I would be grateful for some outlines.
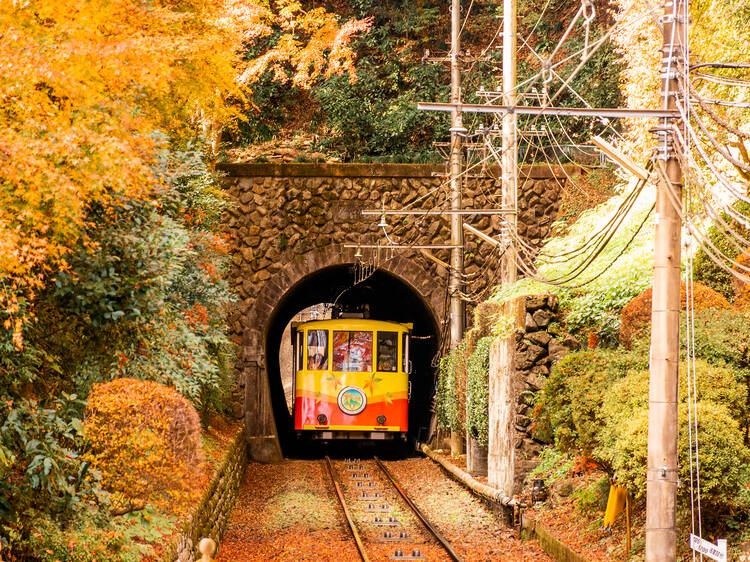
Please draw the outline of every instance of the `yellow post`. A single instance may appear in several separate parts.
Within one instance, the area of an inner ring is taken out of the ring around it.
[[[626,502],[627,490],[623,487],[617,486],[613,484],[610,487],[609,495],[603,525],[604,529],[611,530],[618,515],[623,511]]]

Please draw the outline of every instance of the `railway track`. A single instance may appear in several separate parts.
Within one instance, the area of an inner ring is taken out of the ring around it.
[[[363,562],[378,560],[423,560],[448,559],[457,562],[463,562],[462,558],[415,504],[388,469],[378,458],[365,461],[357,460],[333,461],[326,455],[325,463],[346,520],[354,539],[359,555]]]

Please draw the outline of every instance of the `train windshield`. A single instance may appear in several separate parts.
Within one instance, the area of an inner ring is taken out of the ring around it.
[[[307,370],[328,370],[328,330],[309,330],[307,333]]]
[[[350,371],[359,372],[372,371],[373,332],[369,331],[333,331],[333,371]]]
[[[385,372],[396,372],[398,364],[398,355],[397,351],[398,339],[398,332],[393,332],[379,331],[377,334],[377,370]]]

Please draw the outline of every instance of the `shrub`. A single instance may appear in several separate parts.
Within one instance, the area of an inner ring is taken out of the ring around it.
[[[732,281],[734,296],[733,302],[736,307],[741,309],[750,310],[750,283],[746,283],[735,277]],[[747,272],[743,270],[740,266],[750,269],[750,247],[748,247],[738,256],[735,259],[736,265],[732,268],[746,276]]]
[[[100,512],[82,512],[73,525],[61,526],[49,519],[42,517],[33,519],[34,530],[27,540],[10,545],[14,554],[41,562],[58,562],[62,560],[78,562],[137,562],[141,560],[154,560],[156,553],[154,547],[165,535],[169,535],[174,527],[172,519],[151,510],[128,514],[111,522]]]
[[[711,365],[699,359],[696,364],[696,384],[698,391],[699,442],[701,489],[704,511],[717,514],[722,510],[748,506],[738,506],[739,492],[746,483],[747,473],[746,463],[750,460],[750,450],[744,443],[737,419],[746,415],[747,389],[738,383],[728,369]],[[604,423],[599,434],[600,445],[595,452],[595,457],[610,466],[618,483],[627,487],[636,498],[644,497],[646,490],[646,467],[648,420],[648,395],[649,373],[645,370],[631,373],[611,386],[605,397],[602,410]],[[678,495],[683,501],[688,498],[690,488],[686,377],[680,376],[679,431],[679,455],[680,479],[684,484],[678,488]]]
[[[54,518],[63,519],[69,515],[69,510],[84,501],[94,499],[99,491],[96,480],[88,469],[88,464],[81,461],[78,447],[82,430],[82,414],[84,403],[75,396],[63,394],[59,399],[45,403],[29,399],[14,400],[3,393],[0,397],[0,524],[9,524],[24,534],[26,530],[19,527],[25,525],[24,513],[29,509],[35,509]]]
[[[93,386],[84,424],[84,433],[91,447],[86,456],[101,473],[103,487],[112,493],[112,508],[117,512],[126,512],[141,509],[151,504],[160,508],[179,508],[187,506],[193,498],[191,482],[194,478],[201,455],[199,417],[193,406],[175,390],[155,382],[124,378]]]
[[[489,386],[489,368],[490,346],[494,337],[488,336],[479,340],[474,351],[467,361],[466,423],[467,433],[477,440],[482,447],[488,447],[488,408]]]
[[[436,395],[438,423],[441,428],[461,433],[465,431],[466,364],[466,345],[463,341],[440,360],[438,384]]]
[[[610,487],[610,480],[608,476],[603,476],[589,485],[574,492],[573,496],[576,501],[575,505],[578,510],[585,514],[592,514],[596,512],[600,512],[606,509]]]
[[[738,375],[744,378],[750,365],[750,310],[704,310],[696,312],[694,318],[695,338],[695,351],[697,356],[705,359],[711,363],[723,363],[736,370]],[[686,331],[682,330],[681,334],[684,341]]]
[[[467,349],[470,354],[473,353],[479,341],[483,338],[492,335],[498,322],[501,318],[503,309],[502,305],[491,300],[480,302],[473,311],[473,327],[466,333],[465,340],[467,343]]]
[[[694,266],[694,279],[717,291],[729,299],[733,297],[732,275],[713,261],[704,250],[699,249],[695,255]],[[727,256],[732,257],[737,256],[741,248],[737,247],[735,242],[722,233],[715,225],[708,229],[708,236],[712,244]],[[737,233],[747,239],[750,238],[750,229],[749,229],[726,213],[722,213],[722,219]],[[740,201],[733,205],[734,209],[746,217],[750,211],[750,204]]]
[[[635,339],[642,337],[650,325],[652,301],[652,288],[649,288],[628,303],[621,311],[620,332],[619,338],[621,343],[627,347],[631,347]],[[709,287],[697,282],[694,285],[694,305],[696,310],[702,310],[711,308],[718,309],[728,309],[732,307],[725,297]],[[685,309],[686,299],[686,284],[681,282],[681,308]]]
[[[550,425],[557,445],[563,451],[579,450],[589,457],[597,443],[597,433],[603,422],[601,406],[607,389],[616,381],[624,377],[630,368],[644,368],[647,364],[646,358],[632,353],[602,349],[596,349],[571,353],[562,358],[553,368],[545,386],[538,396],[534,413],[535,421],[541,426]]]
[[[64,374],[53,372],[49,375],[62,379],[63,388],[85,397],[93,383],[124,377],[152,380],[174,386],[203,412],[223,408],[232,379],[231,368],[234,346],[229,338],[226,317],[234,298],[224,275],[230,264],[228,239],[220,233],[222,213],[229,207],[217,178],[208,172],[200,146],[160,153],[153,172],[163,180],[161,190],[144,200],[122,199],[87,209],[87,235],[94,242],[80,245],[68,255],[69,270],[57,273],[54,286],[39,298],[45,313],[31,340],[39,339],[45,351],[66,367]]]
[[[737,381],[747,387],[750,383],[750,327],[750,310],[724,309],[697,310],[693,319],[695,355],[714,365],[725,366],[732,371]],[[650,332],[647,328],[641,337],[633,342],[633,348],[644,354],[648,354]],[[685,316],[683,312],[681,324],[681,353],[685,358],[686,341]],[[747,432],[750,420],[746,418],[740,422]]]
[[[550,446],[543,449],[539,455],[539,464],[530,471],[529,478],[543,478],[548,486],[550,486],[562,478],[566,478],[573,469],[575,462],[573,458],[566,453],[560,451],[556,448]]]

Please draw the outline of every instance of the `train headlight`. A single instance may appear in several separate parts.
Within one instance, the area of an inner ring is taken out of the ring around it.
[[[317,420],[320,425],[326,425],[328,421],[327,416],[324,414],[322,413],[317,415]]]
[[[378,424],[382,426],[383,425],[386,423],[386,416],[382,415],[377,416],[376,420],[378,423]]]

